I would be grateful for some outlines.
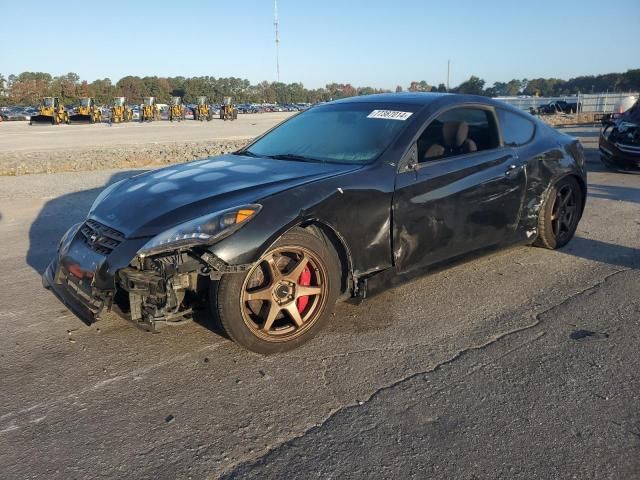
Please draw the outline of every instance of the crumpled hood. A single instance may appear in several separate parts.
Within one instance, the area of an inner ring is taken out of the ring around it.
[[[151,236],[191,219],[228,208],[251,203],[258,203],[261,199],[287,189],[313,181],[356,170],[362,166],[290,161],[232,155],[225,155],[150,171],[130,178],[120,183],[89,213],[89,217],[121,232],[128,238]]]

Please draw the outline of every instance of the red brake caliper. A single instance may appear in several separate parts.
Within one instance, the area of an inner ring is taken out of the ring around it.
[[[309,286],[311,282],[311,273],[307,265],[302,272],[299,279],[298,284],[302,286]],[[297,301],[297,307],[299,312],[303,312],[308,305],[309,297],[307,296],[300,296]]]

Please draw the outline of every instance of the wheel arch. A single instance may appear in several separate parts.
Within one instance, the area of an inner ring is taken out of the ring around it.
[[[587,185],[585,179],[581,176],[574,172],[567,172],[553,178],[548,184],[547,186],[539,197],[539,203],[541,206],[547,198],[552,187],[564,179],[570,177],[577,181],[580,187],[582,195],[582,213],[585,209],[587,193]]]
[[[340,291],[342,295],[349,290],[353,269],[351,253],[349,248],[343,236],[331,225],[318,219],[310,219],[300,223],[296,226],[309,230],[313,233],[324,237],[332,246],[336,252],[340,261],[341,279]]]
[[[343,294],[349,291],[353,270],[353,263],[351,251],[345,239],[336,228],[329,223],[318,218],[313,217],[309,218],[299,219],[293,223],[286,225],[276,234],[271,237],[270,240],[264,243],[257,253],[257,258],[260,258],[266,252],[271,249],[276,242],[284,235],[288,232],[296,228],[302,228],[319,237],[328,242],[336,252],[340,263],[341,277],[340,293]]]
[[[584,212],[585,206],[586,206],[587,194],[588,189],[587,184],[584,178],[580,176],[575,174],[571,174],[577,181],[581,188],[582,198],[582,212],[580,213]]]

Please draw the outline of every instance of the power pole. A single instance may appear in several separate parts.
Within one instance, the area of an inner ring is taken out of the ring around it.
[[[446,86],[447,88],[447,92],[449,92],[450,86],[450,60],[448,60],[447,71],[447,82]]]
[[[276,56],[277,82],[280,82],[279,55],[279,24],[277,4],[277,0],[274,0],[274,20],[275,34]]]

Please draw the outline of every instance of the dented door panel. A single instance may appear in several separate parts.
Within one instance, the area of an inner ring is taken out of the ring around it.
[[[499,243],[514,235],[518,223],[526,181],[524,165],[510,147],[422,163],[417,170],[399,173],[393,205],[394,231],[394,254],[398,270],[402,272],[450,258],[465,252]]]

